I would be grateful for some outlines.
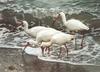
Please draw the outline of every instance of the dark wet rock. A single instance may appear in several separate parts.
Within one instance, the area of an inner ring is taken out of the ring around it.
[[[31,14],[29,13],[24,13],[22,10],[21,12],[17,12],[16,15],[17,19],[20,20],[26,20],[29,24],[29,28],[36,26],[38,26],[42,25],[41,20],[40,19],[35,17]]]
[[[95,72],[99,72],[100,70],[100,66],[96,67],[98,66],[79,65],[72,65],[67,63],[53,62],[45,61],[38,59],[38,57],[33,55],[29,55],[25,54],[23,56],[21,52],[23,51],[21,49],[17,49],[5,48],[0,48],[0,71],[3,72],[67,72],[65,71],[70,72],[93,72],[91,71]],[[98,61],[100,62],[98,58],[97,61]],[[22,67],[21,65],[22,63]]]
[[[53,17],[49,16],[45,17],[41,19],[41,24],[44,26],[48,27],[49,25],[49,27],[54,28],[58,30],[63,30],[63,23],[62,25],[61,21],[58,20],[57,22],[53,23]]]
[[[0,21],[1,25],[2,23],[1,27],[5,27],[11,31],[12,32],[16,31],[18,26],[20,26],[22,22],[16,18],[16,13],[13,9],[7,8],[5,10],[4,8],[1,12]]]
[[[28,20],[29,26],[29,28],[34,26],[38,26],[41,25],[41,20],[40,19],[35,17],[31,14],[27,13],[24,14],[24,18],[27,22]]]
[[[43,25],[44,24],[46,26],[48,26],[53,27],[52,22],[53,20],[51,16],[49,16],[41,19]]]
[[[5,18],[10,17],[14,17],[15,15],[15,11],[12,9],[5,9],[1,11],[2,17]]]
[[[0,48],[0,65],[1,63],[0,67],[0,71],[3,72],[7,72],[5,71],[9,72],[13,72],[11,71],[16,72],[21,72],[19,71],[24,72],[24,68],[22,66],[21,68],[19,64],[23,64],[23,58],[22,60],[21,50],[17,49],[10,49],[4,48]],[[3,55],[3,53],[4,53],[4,54]],[[18,59],[18,60],[17,61],[17,59]],[[1,67],[1,65],[2,65],[2,66]]]
[[[49,16],[47,16],[43,18],[39,19],[41,18],[34,17],[32,14],[26,13],[24,14],[24,18],[29,24],[29,28],[36,26],[43,26],[50,27],[60,30],[62,29],[62,24],[59,23],[61,22],[53,24],[53,17]]]
[[[24,18],[24,12],[22,11],[18,12],[16,12],[16,18],[20,20],[23,20]]]
[[[35,72],[67,72],[65,71],[70,72],[76,72],[74,71],[79,72],[88,72],[83,68],[82,68],[79,66],[74,66],[67,63],[68,64],[65,63],[53,62],[43,61],[36,58],[38,57],[35,56],[33,56],[29,55],[31,56],[27,55],[25,57],[25,64],[26,72],[34,71]]]
[[[12,65],[7,68],[10,70],[15,70],[16,68]]]

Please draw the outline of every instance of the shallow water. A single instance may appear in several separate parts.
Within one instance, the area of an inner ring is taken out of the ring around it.
[[[97,65],[100,65],[100,52],[99,54],[100,48],[100,16],[100,0],[52,0],[54,1],[48,0],[17,0],[15,4],[10,3],[8,4],[0,4],[0,10],[4,9],[5,8],[11,8],[18,12],[23,11],[26,15],[25,14],[25,19],[30,22],[32,22],[32,24],[30,24],[30,27],[40,25],[46,26],[53,27],[57,29],[61,29],[62,24],[60,21],[58,25],[52,25],[52,16],[57,14],[58,12],[62,11],[66,13],[66,18],[68,19],[73,18],[81,20],[83,22],[88,25],[91,29],[91,31],[87,33],[87,38],[86,36],[85,40],[87,47],[86,47],[72,57],[69,61],[75,63],[73,62],[80,63],[89,63]],[[21,47],[24,42],[25,44],[25,40],[27,41],[28,38],[31,38],[28,35],[23,32],[13,33],[3,33],[7,31],[6,30],[5,28],[1,28],[0,34],[0,46],[4,47],[8,47],[8,46],[12,47],[16,47],[17,46]]]

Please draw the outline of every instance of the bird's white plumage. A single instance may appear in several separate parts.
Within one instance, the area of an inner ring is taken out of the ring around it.
[[[46,42],[50,40],[53,35],[60,32],[61,31],[58,31],[52,28],[48,28],[50,29],[44,30],[42,31],[37,34],[36,41],[39,43],[43,42],[42,41]]]
[[[51,39],[51,42],[54,44],[62,45],[68,43],[72,41],[73,38],[74,40],[75,36],[73,35],[63,33],[59,33],[54,35],[53,35]]]
[[[79,20],[75,19],[71,19],[66,21],[66,17],[64,13],[62,12],[60,12],[59,15],[61,18],[63,23],[67,28],[67,30],[72,31],[87,30],[89,30],[89,27],[88,27]]]
[[[35,26],[37,27],[34,27],[30,29],[29,30],[28,34],[30,32],[32,36],[36,37],[37,33],[47,28],[45,27],[39,26]]]
[[[43,42],[42,41],[41,46],[48,46],[48,47],[52,45],[52,44],[56,44],[60,46],[61,46],[72,41],[73,38],[74,40],[75,36],[73,35],[67,34],[60,32],[62,33],[57,33],[52,36],[50,40],[51,41],[45,42]]]
[[[23,21],[24,28],[25,32],[32,36],[32,37],[36,37],[37,33],[45,29],[46,29],[46,27],[40,26],[33,27],[29,29],[28,30],[28,25],[27,21]]]
[[[89,28],[84,24],[80,21],[75,19],[71,19],[67,21],[65,25],[68,29],[72,31],[77,30],[89,30]]]

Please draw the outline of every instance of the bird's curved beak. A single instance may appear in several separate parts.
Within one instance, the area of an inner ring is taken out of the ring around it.
[[[20,29],[18,30],[23,31],[24,24],[23,26],[23,21],[17,21],[17,29]]]
[[[55,24],[58,19],[60,18],[60,14],[57,14],[57,16],[54,16],[53,19],[53,23],[51,24]]]
[[[22,26],[23,27],[24,27],[23,20],[21,24]]]
[[[26,48],[29,46],[29,47],[33,47],[28,41],[26,45],[23,45],[25,49]]]
[[[20,26],[24,27],[23,22],[24,21],[17,21],[16,24],[17,22],[17,27]]]

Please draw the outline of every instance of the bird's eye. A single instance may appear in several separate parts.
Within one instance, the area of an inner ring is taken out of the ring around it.
[[[57,15],[60,16],[60,14]]]
[[[70,40],[74,40],[74,38],[73,38]]]
[[[27,44],[30,44],[28,41]]]

